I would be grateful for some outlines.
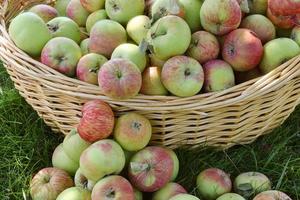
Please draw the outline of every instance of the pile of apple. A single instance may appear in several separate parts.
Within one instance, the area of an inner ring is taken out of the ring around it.
[[[300,21],[300,2],[295,0],[162,0],[57,0],[54,7],[46,5],[37,5],[13,19],[9,28],[9,35],[18,47],[44,64],[68,76],[77,78],[88,83],[99,85],[102,92],[107,96],[114,99],[127,99],[135,96],[139,93],[147,95],[166,95],[171,94],[182,97],[189,97],[204,92],[215,92],[224,90],[242,82],[258,77],[271,71],[283,63],[300,53]]]
[[[86,103],[82,109],[82,117],[78,126],[69,133],[61,144],[56,147],[52,156],[52,167],[40,170],[32,179],[30,185],[30,193],[33,200],[142,200],[143,198],[155,200],[199,200],[199,198],[188,194],[184,187],[174,182],[179,172],[179,161],[174,151],[163,147],[155,146],[147,146],[152,136],[152,126],[148,119],[139,114],[130,112],[122,115],[115,120],[114,113],[109,105],[99,100],[94,100]],[[271,190],[271,182],[265,175],[257,172],[249,172],[241,174],[236,178],[233,184],[228,174],[218,168],[212,168],[202,171],[197,178],[197,187],[200,194],[205,200],[244,200],[257,195],[253,200],[271,200],[275,199],[286,200],[291,200],[287,195],[279,191]],[[230,193],[233,185],[235,193]]]

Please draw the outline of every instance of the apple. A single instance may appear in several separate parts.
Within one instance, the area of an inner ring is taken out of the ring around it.
[[[32,12],[36,14],[43,19],[46,23],[52,19],[58,16],[58,13],[56,9],[48,5],[44,4],[39,4],[34,6],[27,11]]]
[[[139,190],[143,192],[154,192],[160,189],[167,184],[171,180],[174,166],[173,161],[167,149],[160,147],[151,146],[145,148],[137,153],[133,156],[130,162],[128,172],[129,170],[129,178],[131,183]]]
[[[245,172],[247,173],[243,173],[236,177],[235,181],[234,182],[234,188],[235,192],[243,196],[248,198],[254,194],[257,194],[271,189],[271,182],[268,178],[268,177],[261,173],[257,172]]]
[[[80,1],[82,5],[86,10],[90,12],[94,12],[98,10],[103,9],[105,5],[105,0],[80,0]]]
[[[83,115],[87,112],[91,111],[89,110],[102,109],[108,109],[107,111],[110,115],[109,114],[109,118],[111,118],[111,113],[112,111],[108,112],[109,108],[106,107],[109,106],[109,105],[101,100],[91,100],[86,102],[85,102],[83,106],[82,105],[82,110],[81,110]]]
[[[108,139],[104,139],[97,142],[93,144],[82,153],[80,160],[80,169],[83,175],[89,180],[93,181],[97,181],[107,175],[112,174],[119,174],[123,169],[125,165],[125,156],[123,151],[119,144],[112,140]]]
[[[58,12],[59,16],[66,16],[66,9],[68,5],[71,0],[56,0],[55,3],[54,7]]]
[[[200,12],[199,12],[203,3],[203,1],[201,0],[179,0],[180,3],[183,7],[185,11],[185,15],[184,18],[190,27],[191,31],[194,32],[195,32],[201,29]]]
[[[46,65],[68,76],[73,77],[75,74],[77,64],[82,55],[80,47],[72,40],[68,38],[61,37],[58,37],[51,39],[45,46],[42,51],[41,56],[41,62]]]
[[[284,29],[288,29],[292,28],[297,24],[299,24],[300,20],[300,14],[295,15],[293,16],[289,15],[285,16],[277,15],[273,14],[269,8],[267,11],[267,17],[271,20],[274,25],[280,28]]]
[[[300,26],[295,26],[292,31],[291,33],[291,37],[290,35],[291,39],[293,39],[300,47]]]
[[[80,38],[81,38],[80,42],[88,38],[89,38],[89,33],[87,31],[86,27],[79,27],[80,31]]]
[[[80,32],[79,26],[72,20],[70,18],[64,17],[56,17],[47,23],[47,25],[52,34],[53,37],[65,37],[73,40],[77,43],[79,43],[81,41]]]
[[[242,28],[233,31],[227,35],[225,39],[222,53],[223,59],[227,62],[232,66],[234,70],[239,71],[247,71],[252,69],[256,67],[260,62],[262,58],[263,54],[263,46],[261,41],[254,32],[248,29],[242,29]]]
[[[91,200],[91,192],[82,188],[78,187],[72,187],[65,190],[61,193],[59,195],[56,200],[87,200]]]
[[[68,135],[64,138],[63,145],[63,149],[67,156],[71,159],[79,164],[80,156],[83,151],[91,145],[91,143],[87,142],[81,138],[76,129],[72,129]]]
[[[31,56],[36,57],[40,56],[40,54],[43,48],[48,41],[52,38],[51,33],[48,29],[44,21],[37,15],[31,12],[26,12],[20,14],[13,19],[10,24],[9,29],[9,35],[12,40],[16,45],[19,48],[27,53]],[[33,35],[34,36],[34,40],[32,40]]]
[[[74,178],[74,182],[76,187],[80,187],[86,189],[90,191],[92,191],[93,188],[96,183],[96,182],[89,180],[83,175],[80,169],[80,167],[76,172]]]
[[[268,7],[270,10],[270,11],[276,15],[280,15],[284,16],[298,14],[300,13],[300,2],[297,0],[268,0]]]
[[[170,200],[201,200],[195,196],[188,194],[179,194],[169,199]]]
[[[287,61],[292,58],[300,54],[300,50],[299,46],[296,42],[291,39],[287,38],[277,38],[265,44],[264,49],[264,53],[263,58],[259,66],[260,70],[265,74],[269,73],[271,71]]]
[[[92,28],[90,34],[90,39],[89,48],[91,52],[100,54],[105,56],[108,58],[110,57],[114,49],[118,46],[123,43],[126,43],[127,38],[126,31],[120,24],[114,21],[105,19],[97,22]]]
[[[169,59],[171,57],[185,53],[189,46],[191,39],[191,32],[189,26],[181,17],[169,15],[162,18],[157,21],[151,28],[148,32],[147,37],[148,43],[149,41],[150,48],[152,52],[158,59],[165,60]]]
[[[251,70],[244,72],[235,72],[236,83],[239,84],[262,76],[262,74],[258,67],[256,68],[255,68]]]
[[[79,60],[76,71],[77,77],[78,79],[83,81],[89,83],[93,84],[98,85],[98,73],[101,66],[108,61],[104,56],[98,54],[92,53],[91,53],[84,56]]]
[[[276,38],[276,31],[275,27],[269,19],[262,15],[256,14],[254,15],[250,15],[243,19],[243,20],[240,27],[243,28],[249,29],[256,33],[257,36],[261,41],[264,45],[267,42]]]
[[[30,192],[32,199],[54,200],[55,200],[58,195],[63,191],[68,188],[73,186],[73,182],[71,178],[68,173],[60,169],[56,168],[45,168],[41,170],[32,178],[32,179],[30,183]]]
[[[134,200],[143,200],[143,193],[134,188]]]
[[[231,191],[232,187],[232,183],[229,176],[223,171],[219,169],[215,168],[211,168],[203,171],[198,175],[197,180],[197,187],[199,192],[205,199],[210,200],[214,200],[218,198],[220,196]]]
[[[255,196],[253,200],[292,200],[292,198],[291,198],[286,194],[280,191],[274,190],[268,190],[270,191],[266,191],[261,193],[256,196]]]
[[[66,9],[66,15],[73,20],[80,26],[85,26],[86,22],[87,19],[90,13],[83,7],[80,1],[81,0],[71,0],[68,5]]]
[[[115,175],[113,176],[109,176],[104,178],[97,182],[97,183],[93,189],[92,194],[92,199],[95,200],[122,200],[122,199],[127,200],[135,200],[134,192],[133,188],[129,182],[129,181],[124,178],[120,176]]]
[[[84,39],[80,44],[81,51],[83,56],[89,54],[89,43],[90,39],[88,38],[86,39]]]
[[[178,194],[184,194],[188,192],[182,187],[182,186],[177,183],[176,183],[171,182],[167,184],[162,188],[154,193],[152,197],[152,200],[168,200],[174,196],[176,196]]]
[[[232,193],[228,193],[224,194],[216,199],[217,200],[246,200],[246,199],[238,194]]]
[[[168,152],[172,159],[173,163],[173,168],[172,175],[170,181],[175,181],[176,177],[177,178],[179,171],[179,162],[178,158],[176,154],[173,150],[169,149],[166,149],[167,153]]]
[[[109,18],[122,24],[125,25],[127,24],[129,20],[138,15],[142,15],[144,12],[145,5],[145,1],[143,0],[106,0],[105,3],[105,7],[107,14]]]
[[[122,100],[131,98],[135,96],[139,93],[142,83],[142,78],[141,73],[138,67],[132,62],[126,59],[118,58],[117,59],[113,59],[104,64],[100,69],[99,73],[98,78],[99,85],[103,93],[107,96],[113,99],[117,99]]]
[[[141,72],[143,72],[147,64],[146,53],[142,52],[138,46],[133,44],[127,43],[126,43],[119,45],[113,52],[111,58],[112,59],[118,58],[122,58],[127,59],[131,61],[138,67]]]
[[[200,92],[204,82],[204,75],[202,67],[195,59],[185,56],[175,56],[167,61],[163,67],[161,75],[162,82],[165,87],[173,94],[180,97],[186,97],[193,96]]]
[[[248,3],[251,15],[252,14],[260,14],[265,15],[268,7],[268,0],[248,0]]]
[[[52,163],[53,167],[61,169],[67,172],[71,175],[74,176],[76,172],[79,167],[79,163],[76,161],[71,159],[66,153],[63,148],[63,143],[62,143],[56,147],[52,156]]]
[[[204,29],[216,35],[224,35],[238,28],[240,24],[242,18],[242,14],[241,9],[238,2],[235,0],[215,0],[213,1],[204,1],[200,11],[200,14],[201,24]]]
[[[103,8],[102,10],[98,10],[90,14],[87,19],[86,24],[86,28],[88,33],[90,33],[90,32],[92,28],[95,24],[97,22],[104,19],[107,19],[107,15],[105,10]]]
[[[210,33],[205,31],[198,31],[192,35],[192,40],[189,48],[187,52],[188,55],[193,58],[200,62],[202,64],[210,60],[216,59],[218,57],[220,50],[220,46],[218,41],[216,37]]]
[[[131,19],[128,23],[126,27],[127,32],[129,36],[136,44],[140,44],[143,40],[144,39],[146,39],[147,35],[148,32],[151,27],[151,22],[149,17],[144,15],[140,15]]]
[[[106,103],[102,101],[97,101],[96,105],[87,109],[87,107],[85,107],[84,111],[77,128],[80,137],[89,142],[95,142],[99,140],[104,139],[110,136],[113,131],[115,121],[114,116],[114,114],[110,106]]]
[[[141,115],[136,113],[130,113],[123,115],[117,119],[116,124],[114,130],[114,138],[122,147],[124,149],[128,151],[138,151],[146,147],[150,141],[152,134],[152,127],[150,122],[148,119]]]
[[[160,68],[161,70],[163,66],[165,64],[167,60],[163,60],[158,58],[158,57],[153,54],[149,54],[149,55],[151,66],[155,66]]]
[[[142,94],[149,95],[162,95],[160,96],[166,95],[169,93],[162,83],[161,78],[161,68],[159,67],[154,66],[152,67],[150,66],[145,69],[142,76],[142,86],[140,91]]]
[[[180,0],[155,0],[151,6],[151,17],[154,22],[158,20],[158,19],[168,15],[175,15],[184,18],[186,12],[183,5],[178,1]],[[198,11],[199,13],[199,10]]]

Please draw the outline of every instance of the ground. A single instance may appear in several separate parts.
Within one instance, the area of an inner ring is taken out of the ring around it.
[[[238,173],[249,171],[258,171],[264,173],[271,178],[273,185],[273,189],[282,190],[291,196],[293,200],[300,200],[300,108],[299,106],[295,111],[283,125],[275,130],[270,135],[260,138],[254,144],[234,147],[226,151],[206,150],[200,149],[191,151],[185,150],[176,150],[179,156],[181,168],[177,181],[189,190],[190,193],[198,195],[195,185],[196,177],[201,170],[210,167],[217,167],[222,169],[229,173],[233,179]],[[52,132],[37,115],[35,111],[27,104],[14,88],[12,83],[2,66],[0,66],[0,175],[0,200],[11,200],[30,199],[28,193],[28,188],[29,182],[33,174],[44,167],[51,166],[51,155],[54,149],[63,139],[62,135]]]

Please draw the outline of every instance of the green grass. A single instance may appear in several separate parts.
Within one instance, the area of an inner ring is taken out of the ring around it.
[[[195,183],[196,177],[201,170],[210,167],[218,167],[223,169],[229,173],[234,177],[241,172],[250,171],[259,171],[265,174],[271,178],[273,184],[273,188],[281,190],[289,194],[293,200],[300,200],[300,109],[299,107],[285,123],[271,134],[262,138],[250,145],[235,147],[223,152],[217,152],[213,150],[202,150],[200,149],[191,151],[183,150],[177,150],[180,159],[181,169],[177,181],[185,186],[191,193],[196,194]],[[0,200],[6,200],[23,199],[25,195],[28,199],[28,186],[31,176],[40,169],[51,165],[51,155],[54,149],[62,140],[62,136],[52,133],[51,131],[37,115],[33,109],[27,104],[14,88],[4,69],[0,65],[0,175]]]

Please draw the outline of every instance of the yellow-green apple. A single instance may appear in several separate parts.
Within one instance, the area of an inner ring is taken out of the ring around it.
[[[30,12],[26,12],[21,14],[20,14],[13,19],[10,24],[9,29],[9,33],[10,37],[16,45],[16,46],[30,55],[34,57],[39,57],[42,50],[45,45],[52,37],[51,33],[47,27],[45,22],[37,15],[34,13]],[[32,38],[34,35],[34,41]]]
[[[268,7],[268,0],[248,0],[248,3],[251,15],[252,14],[260,14],[265,15]]]
[[[68,157],[79,164],[80,156],[83,151],[91,145],[92,144],[88,142],[81,138],[76,129],[72,129],[68,135],[64,138],[63,145],[64,152],[68,155]]]
[[[66,16],[66,9],[68,5],[71,0],[59,0],[55,1],[54,9],[55,8],[58,12],[59,16]]]
[[[143,193],[134,188],[134,198],[135,196],[134,200],[143,200]]]
[[[105,3],[105,7],[107,14],[109,18],[122,24],[126,26],[129,20],[136,16],[141,15],[144,13],[145,5],[145,0],[106,0]]]
[[[138,94],[141,88],[142,82],[142,76],[140,71],[138,67],[132,62],[126,59],[119,58],[113,59],[104,64],[100,69],[98,77],[98,81],[102,92],[107,96],[113,99],[119,99],[119,100],[132,98]]]
[[[175,15],[184,18],[186,12],[183,5],[178,1],[180,0],[155,0],[151,6],[151,17],[154,22],[158,20],[158,19],[168,15]]]
[[[45,46],[42,51],[41,56],[41,62],[46,65],[68,76],[73,77],[75,74],[77,64],[82,55],[81,50],[77,43],[72,40],[68,38],[62,37],[57,37],[52,39],[45,45]]]
[[[237,1],[239,4],[242,11],[242,15],[244,16],[245,14],[250,12],[248,0],[237,0]]]
[[[127,23],[126,30],[129,36],[135,43],[139,44],[144,40],[142,39],[146,39],[147,34],[151,26],[151,22],[149,17],[144,15],[140,15],[133,18]]]
[[[91,200],[91,192],[85,189],[78,187],[72,187],[65,190],[61,193],[59,195],[56,200]]]
[[[280,15],[284,16],[298,14],[300,13],[300,4],[299,0],[268,0],[268,8],[270,9],[272,13],[276,15]]]
[[[185,53],[189,46],[191,39],[191,31],[187,23],[181,18],[177,16],[170,15],[159,19],[151,28],[148,32],[147,36],[147,40],[149,43],[151,52],[158,58],[162,60],[166,60],[171,57]]]
[[[255,33],[249,29],[245,29],[241,28],[233,31],[227,35],[224,42],[223,49],[222,53],[223,59],[231,65],[235,71],[247,71],[252,69],[256,67],[260,62],[263,55],[263,46],[261,41]]]
[[[265,74],[269,73],[271,71],[287,61],[292,58],[300,54],[300,50],[299,46],[296,42],[291,39],[287,38],[277,38],[265,44],[264,49],[264,53],[263,58],[259,66],[260,70]]]
[[[56,9],[48,5],[44,4],[40,4],[36,5],[29,9],[29,12],[32,12],[36,14],[42,18],[46,23],[52,19],[58,16],[58,13]]]
[[[179,194],[186,194],[187,192],[182,186],[177,183],[171,182],[167,184],[162,188],[154,193],[152,197],[152,200],[168,200],[174,196],[178,195]]]
[[[90,33],[90,32],[92,28],[95,24],[97,22],[104,19],[107,19],[107,15],[105,10],[103,8],[102,10],[98,10],[90,14],[87,19],[86,24],[86,28],[88,33]]]
[[[259,14],[254,14],[256,15],[250,15],[243,19],[243,20],[240,27],[243,28],[245,28],[251,30],[256,33],[257,36],[261,41],[264,45],[267,42],[276,38],[276,31],[275,27],[272,23],[268,18],[264,16]]]
[[[195,196],[188,194],[177,194],[177,195],[169,199],[170,200],[201,200]]]
[[[84,105],[82,113],[82,118],[81,118],[77,128],[79,135],[85,140],[89,142],[95,142],[99,140],[104,139],[110,136],[113,131],[115,121],[114,116],[114,114],[110,106],[106,103],[102,101],[98,100],[95,101],[89,102]]]
[[[45,168],[41,170],[31,179],[30,184],[30,192],[32,199],[37,200],[56,200],[57,196],[63,191],[68,188],[73,186],[74,184],[72,179],[68,173],[60,169],[56,168]]]
[[[179,0],[180,3],[183,7],[185,11],[185,15],[184,18],[190,27],[191,31],[194,32],[195,32],[201,29],[200,12],[199,12],[203,3],[203,1],[201,0]]]
[[[238,194],[232,193],[228,193],[224,194],[216,199],[217,200],[246,200],[245,198]]]
[[[247,173],[243,173],[236,177],[234,181],[234,191],[239,194],[247,198],[248,198],[251,196],[271,189],[271,182],[268,177],[261,173],[257,172],[245,172]]]
[[[257,67],[253,69],[245,72],[238,72],[236,71],[235,73],[236,83],[239,84],[262,76],[262,74],[258,67]]]
[[[90,191],[92,191],[93,188],[96,183],[96,182],[89,180],[83,175],[80,169],[80,167],[76,172],[74,178],[74,182],[76,187],[80,187],[86,189]]]
[[[161,79],[163,84],[168,90],[168,91],[177,96],[186,97],[193,96],[200,92],[202,88],[204,81],[204,75],[202,67],[198,61],[192,58],[185,56],[176,56],[171,58],[164,64],[161,75]]]
[[[56,17],[47,23],[47,25],[52,34],[53,37],[65,37],[73,40],[77,43],[79,43],[81,40],[80,33],[80,29],[78,25],[74,21],[67,17]]]
[[[142,76],[142,86],[140,91],[142,94],[149,95],[167,95],[168,93],[167,89],[164,86],[161,80],[161,67],[151,66],[145,69]]]
[[[267,11],[267,17],[271,20],[274,25],[280,28],[284,29],[288,29],[292,28],[296,25],[300,23],[300,14],[294,15],[293,16],[291,15],[284,16],[280,15],[275,15],[269,8]]]
[[[103,9],[105,5],[105,0],[80,0],[80,1],[82,5],[86,10],[90,12],[94,12],[98,10]]]
[[[92,199],[95,200],[135,200],[134,191],[132,186],[128,180],[120,176],[114,175],[113,176],[109,176],[104,178],[97,182],[93,189],[92,194]]]
[[[280,191],[274,190],[268,190],[270,191],[266,191],[261,193],[256,196],[255,196],[253,200],[292,200],[288,195]]]
[[[165,150],[168,152],[172,159],[173,163],[173,168],[172,175],[170,181],[175,181],[175,179],[176,179],[179,172],[179,162],[178,158],[176,154],[173,150],[167,149]]]
[[[204,64],[203,68],[204,72],[205,81],[204,84],[204,88],[206,92],[215,92],[224,90],[233,87],[235,84],[235,77],[234,72],[231,66],[226,62],[225,61],[216,59],[217,60],[212,60]]]
[[[218,41],[216,37],[212,34],[208,32],[204,31],[198,31],[193,34],[192,37],[191,43],[187,52],[188,55],[193,58],[200,62],[202,64],[210,60],[216,59],[218,57],[220,50],[220,46]]]
[[[129,113],[124,115],[123,115],[117,119],[116,124],[114,130],[114,138],[122,147],[124,149],[128,151],[138,151],[146,147],[148,144],[151,138],[152,134],[152,127],[150,122],[148,119],[141,115],[136,113]]]
[[[66,15],[73,20],[80,26],[85,26],[86,22],[87,19],[90,13],[83,7],[80,1],[81,0],[71,0],[68,5],[66,9]]]
[[[79,163],[76,161],[71,159],[66,153],[63,148],[63,143],[62,143],[56,147],[52,156],[52,163],[53,167],[61,169],[67,172],[71,175],[74,176],[76,172],[79,167]]]
[[[153,54],[149,54],[149,55],[151,66],[155,66],[161,68],[161,70],[164,64],[165,64],[167,60],[163,60],[158,58],[158,57]]]
[[[223,171],[219,169],[215,168],[211,168],[203,171],[198,175],[197,180],[197,187],[199,192],[205,199],[210,200],[214,200],[218,198],[220,196],[231,191],[232,187],[232,183],[229,176]]]
[[[92,28],[90,34],[90,41],[89,46],[90,52],[97,53],[105,56],[108,58],[110,57],[114,49],[118,46],[123,43],[126,43],[127,39],[126,31],[123,27],[122,25],[117,22],[110,20],[105,19],[97,22]]]
[[[123,169],[125,165],[125,157],[124,152],[119,144],[112,140],[108,139],[104,139],[97,142],[93,144],[83,152],[80,158],[80,169],[83,175],[89,180],[93,181],[97,181],[101,179],[105,176],[111,174],[119,174]]]
[[[242,18],[242,14],[241,9],[238,2],[235,0],[216,0],[212,1],[204,1],[200,11],[200,14],[201,24],[204,29],[216,35],[224,35],[239,27]]]
[[[84,39],[80,44],[81,51],[83,56],[89,54],[89,43],[90,39],[88,38],[86,39]]]
[[[119,45],[113,52],[111,58],[111,59],[120,58],[127,59],[131,61],[138,67],[141,72],[143,72],[147,64],[146,53],[140,50],[140,48],[136,45],[128,43],[126,43]]]
[[[300,26],[295,26],[292,30],[291,34],[290,38],[291,36],[291,40],[292,38],[300,47]]]
[[[76,73],[78,79],[83,81],[89,83],[93,84],[98,85],[98,73],[101,66],[108,61],[105,57],[99,54],[91,53],[82,57],[79,61],[77,66]]]
[[[145,148],[134,155],[131,160],[129,166],[129,178],[132,184],[139,190],[143,192],[154,192],[160,189],[168,183],[171,179],[174,167],[173,161],[166,148],[151,146]]]

